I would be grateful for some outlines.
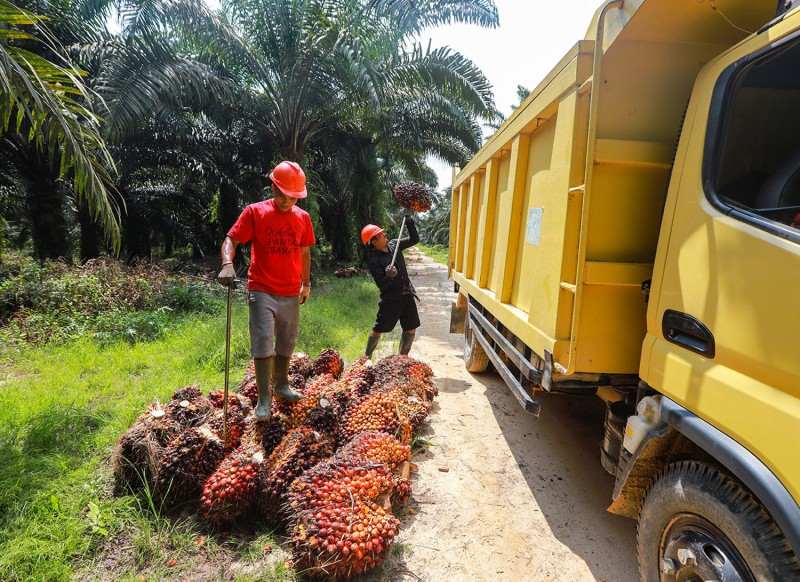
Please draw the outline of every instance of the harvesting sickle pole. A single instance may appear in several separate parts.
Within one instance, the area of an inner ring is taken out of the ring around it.
[[[227,298],[226,337],[225,344],[225,363],[224,386],[223,415],[223,441],[227,448],[228,442],[228,405],[229,383],[230,355],[231,330],[232,308],[232,300],[233,292],[236,286],[238,279],[234,279],[228,287]]]
[[[404,214],[399,232],[391,263],[390,262],[390,267],[394,266],[400,243],[400,239],[402,238],[403,229],[406,221],[406,217]]]

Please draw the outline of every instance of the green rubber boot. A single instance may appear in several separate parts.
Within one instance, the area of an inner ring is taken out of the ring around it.
[[[296,401],[301,398],[301,394],[292,389],[289,385],[288,371],[291,358],[275,354],[275,394],[281,398],[291,401]]]
[[[263,421],[268,420],[271,416],[271,405],[272,397],[270,387],[273,375],[274,365],[274,358],[271,357],[266,359],[255,359],[254,362],[256,382],[258,391],[258,401],[254,413],[256,421]]]
[[[374,351],[379,341],[381,336],[377,336],[369,335],[366,346],[365,355],[369,358],[371,358]]]
[[[402,355],[407,355],[410,350],[415,337],[415,333],[403,332],[399,344],[399,353]]]

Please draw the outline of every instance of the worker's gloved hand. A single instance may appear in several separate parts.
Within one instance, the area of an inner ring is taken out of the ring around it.
[[[228,264],[223,266],[217,277],[217,282],[222,285],[228,287],[235,288],[236,284],[236,273],[233,264]]]
[[[386,274],[389,279],[393,279],[397,274],[397,269],[395,266],[391,265],[385,268]]]

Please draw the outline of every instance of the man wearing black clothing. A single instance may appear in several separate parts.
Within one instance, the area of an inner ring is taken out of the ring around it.
[[[380,299],[375,323],[369,334],[365,352],[368,357],[372,356],[382,334],[393,330],[399,320],[403,331],[399,346],[399,353],[405,355],[409,353],[416,331],[420,324],[416,303],[418,299],[408,274],[402,251],[418,243],[420,239],[414,223],[407,215],[406,221],[409,237],[388,241],[382,229],[374,225],[366,225],[361,232],[362,241],[371,248],[369,263],[370,271],[380,291]],[[390,266],[398,243],[399,249],[394,266]]]

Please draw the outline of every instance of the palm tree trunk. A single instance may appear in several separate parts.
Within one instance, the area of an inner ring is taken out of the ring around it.
[[[80,262],[83,263],[90,259],[97,258],[100,254],[101,233],[99,227],[93,219],[85,201],[80,201],[78,209],[78,217],[80,228]]]
[[[31,151],[28,157],[30,163],[22,170],[29,181],[30,187],[28,193],[28,210],[32,228],[31,232],[35,254],[39,260],[60,259],[71,261],[72,248],[66,216],[66,197],[64,192],[59,188],[47,162],[38,152]]]

